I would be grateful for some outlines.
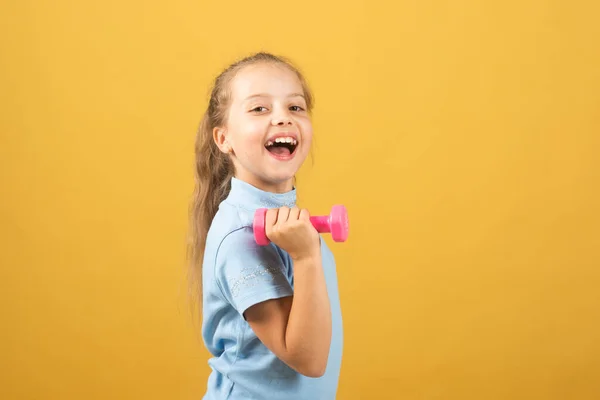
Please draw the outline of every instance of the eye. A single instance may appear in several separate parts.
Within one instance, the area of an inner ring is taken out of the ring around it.
[[[298,106],[292,106],[291,105],[290,110],[295,111],[304,111],[304,109],[302,107]]]
[[[250,110],[252,112],[259,112],[257,113],[263,112],[267,110],[266,107],[261,106],[257,106],[259,107],[256,107]]]

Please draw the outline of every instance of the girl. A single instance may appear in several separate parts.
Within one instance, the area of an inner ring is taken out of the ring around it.
[[[301,73],[286,60],[266,53],[259,53],[233,64],[217,77],[206,112],[199,128],[196,145],[196,184],[191,213],[191,276],[202,303],[202,334],[205,345],[213,356],[208,362],[212,369],[204,399],[335,399],[342,356],[342,325],[334,257],[309,220],[308,210],[297,208],[294,178],[309,152],[313,136],[311,120],[312,95]],[[254,214],[257,208],[269,208],[266,218],[266,233],[271,242],[267,247],[255,244],[252,227]]]

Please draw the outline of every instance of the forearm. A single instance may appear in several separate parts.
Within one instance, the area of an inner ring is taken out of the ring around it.
[[[285,345],[290,358],[297,367],[305,370],[307,375],[318,376],[323,374],[327,364],[331,340],[331,311],[324,273],[320,256],[298,260],[294,260],[294,295],[285,335]]]

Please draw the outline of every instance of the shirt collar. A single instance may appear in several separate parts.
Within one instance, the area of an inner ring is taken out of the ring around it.
[[[228,202],[233,203],[247,209],[254,210],[261,208],[267,208],[294,207],[296,204],[296,189],[295,187],[290,191],[283,193],[274,193],[265,191],[235,177],[231,177],[231,187],[230,192],[227,198]]]

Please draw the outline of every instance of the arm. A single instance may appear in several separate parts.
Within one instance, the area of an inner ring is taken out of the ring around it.
[[[265,228],[267,235],[271,241],[290,255],[293,265],[294,289],[289,281],[287,268],[275,246],[257,246],[251,229],[237,230],[227,235],[220,244],[215,263],[216,280],[224,296],[230,303],[246,320],[261,342],[283,362],[301,374],[313,377],[321,376],[326,369],[331,338],[331,323],[330,306],[321,259],[321,244],[319,234],[312,225],[307,211],[282,207],[267,211]]]
[[[319,377],[323,375],[326,369],[331,341],[331,316],[330,307],[320,254],[293,259],[294,265],[294,296],[270,300],[256,304],[246,311],[245,316],[251,327],[262,342],[281,360],[301,374],[312,377]]]

